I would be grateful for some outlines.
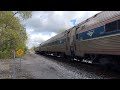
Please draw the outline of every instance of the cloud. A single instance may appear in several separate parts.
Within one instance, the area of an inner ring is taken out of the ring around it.
[[[35,46],[37,46],[42,42],[49,39],[50,38],[56,35],[56,33],[52,32],[48,35],[49,34],[45,34],[47,35],[40,33],[29,34],[29,37],[27,45],[30,47]]]
[[[32,16],[33,17],[27,20],[22,22],[26,27],[26,30],[28,34],[29,38],[27,46],[28,45],[30,48],[34,43],[35,45],[40,43],[48,39],[64,30],[68,29],[72,27],[73,27],[73,23],[70,21],[75,19],[76,20],[76,24],[77,24],[90,17],[99,12],[101,11],[33,11]]]

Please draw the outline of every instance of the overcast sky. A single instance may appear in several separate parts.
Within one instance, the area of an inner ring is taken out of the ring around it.
[[[74,24],[77,24],[83,21],[99,12],[101,11],[33,11],[32,14],[32,18],[31,18],[27,20],[22,22],[25,25],[28,36],[28,40],[27,45],[30,49],[32,46],[36,46],[38,45],[42,42],[54,36],[59,33],[63,30],[69,29],[70,28],[74,26]],[[77,22],[72,22],[75,21]]]

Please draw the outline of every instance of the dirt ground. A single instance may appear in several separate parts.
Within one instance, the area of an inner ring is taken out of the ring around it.
[[[73,62],[65,61],[61,59],[52,58],[36,54],[32,53],[27,53],[21,60],[21,68],[20,65],[20,60],[19,58],[17,59],[6,62],[2,61],[0,63],[0,79],[118,79],[120,78],[120,74],[109,71],[106,71],[100,68],[95,68],[94,66],[78,63],[80,62]]]

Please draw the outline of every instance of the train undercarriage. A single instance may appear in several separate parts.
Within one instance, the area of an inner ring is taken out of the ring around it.
[[[98,65],[111,69],[116,69],[120,68],[120,56],[118,55],[111,55],[97,54],[85,54],[84,57],[77,56],[73,55],[69,56],[71,55],[66,55],[65,53],[59,52],[46,52],[42,51],[44,52],[39,52],[40,54],[53,56],[56,57],[64,58],[64,59],[73,61],[76,60],[82,62],[94,64]]]

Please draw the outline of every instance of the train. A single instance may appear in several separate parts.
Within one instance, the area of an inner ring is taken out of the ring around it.
[[[53,37],[40,44],[35,50],[36,53],[45,54],[45,55],[50,54],[54,55],[55,56],[60,56],[63,58],[67,58],[71,59],[75,58],[79,60],[80,61],[84,60],[91,61],[93,65],[94,64],[99,64],[109,66],[120,66],[120,11],[102,11],[91,17],[81,22],[75,26],[71,28],[64,31],[65,32],[60,33]]]

